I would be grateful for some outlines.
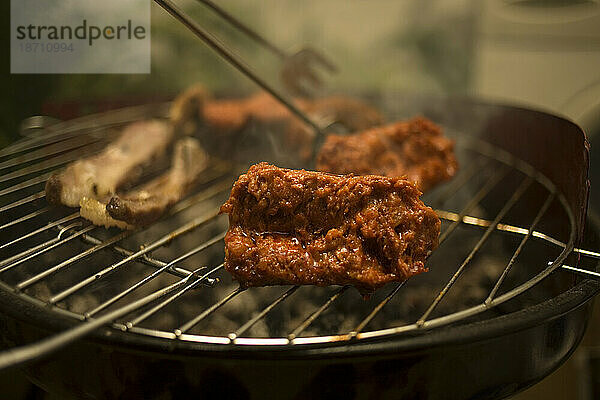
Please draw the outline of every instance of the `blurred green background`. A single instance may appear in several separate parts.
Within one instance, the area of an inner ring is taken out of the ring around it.
[[[423,3],[402,1],[379,1],[376,8],[371,1],[276,1],[224,0],[220,5],[286,50],[293,51],[308,43],[326,53],[340,68],[340,73],[326,77],[327,91],[336,92],[344,91],[405,90],[422,92],[461,93],[468,91],[473,44],[473,17],[477,12],[476,2],[457,1],[449,8],[443,2],[433,1],[427,4],[423,13]],[[2,4],[2,47],[6,57],[2,57],[0,112],[0,147],[17,138],[19,122],[27,116],[44,114],[63,119],[96,111],[100,108],[135,103],[158,101],[171,98],[188,85],[199,82],[214,92],[243,93],[255,90],[255,85],[220,59],[198,39],[156,5],[152,4],[152,74],[132,75],[117,74],[109,75],[85,74],[50,75],[32,75],[10,74],[9,55],[9,0]],[[277,86],[279,61],[242,34],[223,23],[214,13],[192,0],[177,2],[204,27],[214,33],[239,54],[264,77]]]

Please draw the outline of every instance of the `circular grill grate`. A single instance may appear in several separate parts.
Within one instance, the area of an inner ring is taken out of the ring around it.
[[[227,226],[226,217],[216,215],[238,172],[218,161],[211,165],[197,191],[175,206],[163,219],[146,229],[126,232],[92,226],[71,209],[51,207],[45,202],[43,187],[49,175],[75,159],[98,152],[124,123],[154,115],[165,115],[166,106],[131,108],[59,123],[33,133],[0,152],[0,276],[1,289],[14,291],[27,300],[45,307],[47,313],[63,313],[80,320],[104,319],[118,329],[142,335],[207,343],[245,345],[297,345],[370,339],[431,329],[454,323],[490,318],[543,300],[565,288],[547,277],[560,266],[573,249],[575,234],[573,216],[564,198],[549,180],[525,163],[479,139],[462,132],[449,132],[457,142],[457,152],[461,166],[459,174],[450,182],[423,196],[425,203],[435,208],[443,222],[440,245],[427,262],[430,272],[380,290],[369,299],[362,299],[353,288],[283,287],[240,289],[222,269],[223,239]]]

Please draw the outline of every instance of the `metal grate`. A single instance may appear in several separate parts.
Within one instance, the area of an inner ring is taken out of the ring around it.
[[[443,223],[439,246],[428,262],[431,272],[381,290],[365,301],[350,287],[317,288],[303,287],[240,289],[222,269],[222,240],[227,227],[225,218],[216,214],[236,175],[226,164],[213,163],[196,192],[175,206],[164,219],[143,230],[124,232],[96,227],[81,218],[76,211],[47,206],[42,188],[49,174],[75,159],[105,146],[107,130],[150,115],[164,115],[167,106],[137,107],[52,125],[0,151],[0,289],[13,291],[50,313],[63,313],[81,321],[90,320],[89,329],[108,323],[121,330],[135,334],[188,341],[228,345],[299,345],[370,339],[431,329],[476,318],[486,319],[486,314],[503,304],[516,301],[520,308],[528,301],[518,299],[560,267],[572,251],[588,257],[600,258],[598,253],[574,248],[574,220],[565,199],[549,180],[523,162],[477,138],[455,133],[461,164],[460,174],[451,181],[425,197],[425,202],[435,208]],[[455,305],[449,299],[461,283],[470,281],[465,275],[487,271],[484,288],[468,302]],[[541,198],[532,215],[519,215],[523,205]],[[530,251],[543,266],[519,261]],[[407,304],[414,304],[415,292],[423,300],[404,313]],[[438,278],[432,284],[428,275]],[[490,273],[489,264],[497,265]]]

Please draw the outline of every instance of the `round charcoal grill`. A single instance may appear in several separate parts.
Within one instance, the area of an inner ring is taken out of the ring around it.
[[[394,119],[421,113],[440,123],[455,141],[461,169],[456,177],[423,197],[425,203],[435,208],[443,221],[439,247],[428,259],[429,272],[381,289],[367,300],[349,287],[281,287],[240,289],[222,268],[226,217],[216,215],[239,170],[216,158],[194,193],[179,203],[162,219],[146,229],[124,232],[92,226],[71,209],[48,206],[44,198],[44,184],[49,175],[75,159],[100,151],[127,122],[164,115],[168,105],[136,107],[44,126],[42,119],[28,120],[23,139],[0,151],[0,252],[0,302],[5,346],[12,347],[50,338],[30,348],[34,353],[78,337],[90,336],[26,367],[33,380],[51,391],[90,397],[144,397],[158,393],[211,395],[225,393],[232,396],[326,397],[334,392],[352,398],[393,398],[399,395],[496,398],[511,394],[542,379],[568,357],[583,336],[592,298],[600,288],[600,283],[588,277],[595,273],[599,254],[589,249],[599,248],[593,223],[583,235],[587,186],[587,151],[583,134],[574,124],[544,113],[465,100],[391,96],[370,99]],[[255,132],[243,143],[252,143],[284,164],[286,158],[259,139],[266,132]]]
[[[597,270],[600,244],[595,226],[589,222],[585,233],[588,186],[588,146],[582,130],[566,120],[539,112],[463,99],[422,98],[389,95],[369,98],[393,120],[422,114],[443,126],[448,135],[456,140],[460,170],[456,178],[422,197],[425,203],[435,208],[443,221],[440,245],[428,259],[429,272],[381,289],[367,300],[349,287],[282,287],[239,289],[223,269],[223,239],[228,221],[216,213],[242,168],[231,166],[231,160],[214,160],[196,191],[171,209],[163,219],[142,230],[123,232],[92,226],[71,209],[52,207],[45,203],[43,185],[52,172],[77,159],[100,151],[124,125],[138,119],[166,116],[167,105],[130,108],[56,124],[39,117],[26,121],[23,139],[0,151],[0,333],[7,351],[0,353],[0,367],[25,364],[28,376],[47,391],[79,398],[311,398],[503,398],[539,381],[569,356],[583,336],[593,297],[600,289]],[[168,0],[154,0],[237,69],[274,96],[319,135],[320,127],[274,90],[233,53]],[[241,134],[235,155],[255,155],[245,163],[268,160],[284,167],[291,161],[277,141],[278,132],[260,131]],[[310,59],[328,63],[310,48],[289,56],[211,3],[203,0],[213,11],[282,58],[299,72]],[[151,177],[164,166],[157,165],[146,173]]]

